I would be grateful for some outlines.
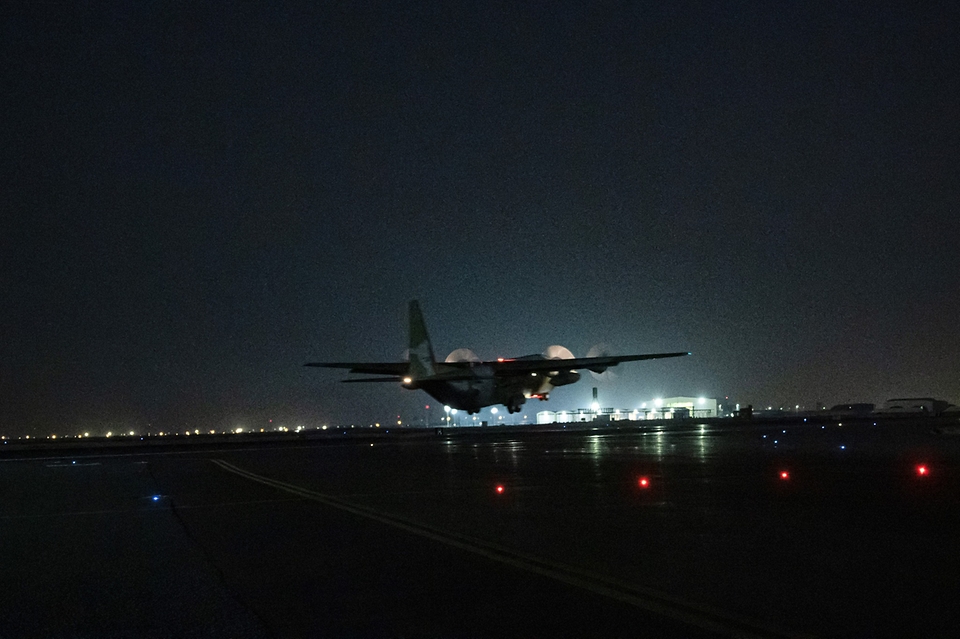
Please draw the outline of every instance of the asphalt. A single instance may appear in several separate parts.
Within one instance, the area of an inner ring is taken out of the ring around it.
[[[726,636],[946,637],[960,634],[955,594],[960,592],[960,436],[923,420],[883,423],[718,423],[569,431],[467,430],[444,433],[389,434],[157,447],[121,446],[75,450],[46,447],[0,456],[0,637],[695,637]]]

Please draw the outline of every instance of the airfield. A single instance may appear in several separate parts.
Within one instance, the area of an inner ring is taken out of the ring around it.
[[[4,446],[0,450],[0,637],[785,637],[945,637],[960,633],[960,510],[960,423],[948,420],[902,418],[889,420],[638,422],[522,428],[324,432],[279,438],[172,439],[106,445]]]

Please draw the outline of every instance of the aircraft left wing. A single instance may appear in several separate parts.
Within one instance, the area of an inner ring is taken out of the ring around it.
[[[304,366],[311,367],[319,367],[349,369],[349,373],[381,375],[391,375],[397,377],[406,375],[409,369],[409,362],[362,363],[323,363],[314,362],[304,364]]]

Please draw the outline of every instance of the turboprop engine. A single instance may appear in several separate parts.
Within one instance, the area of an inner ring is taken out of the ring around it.
[[[555,387],[575,383],[580,379],[581,375],[576,371],[562,368],[555,371],[551,371],[546,375],[549,379],[550,384]],[[553,345],[544,350],[543,357],[546,359],[565,360],[563,359],[575,359],[575,357],[569,349],[560,345]]]

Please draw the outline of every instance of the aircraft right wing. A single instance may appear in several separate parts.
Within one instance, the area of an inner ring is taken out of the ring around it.
[[[599,373],[603,372],[607,368],[623,362],[689,356],[690,352],[676,352],[672,353],[660,353],[631,355],[590,357],[567,359],[544,359],[522,358],[502,361],[484,362],[494,368],[496,375],[508,375],[520,373],[541,371],[587,369]]]

